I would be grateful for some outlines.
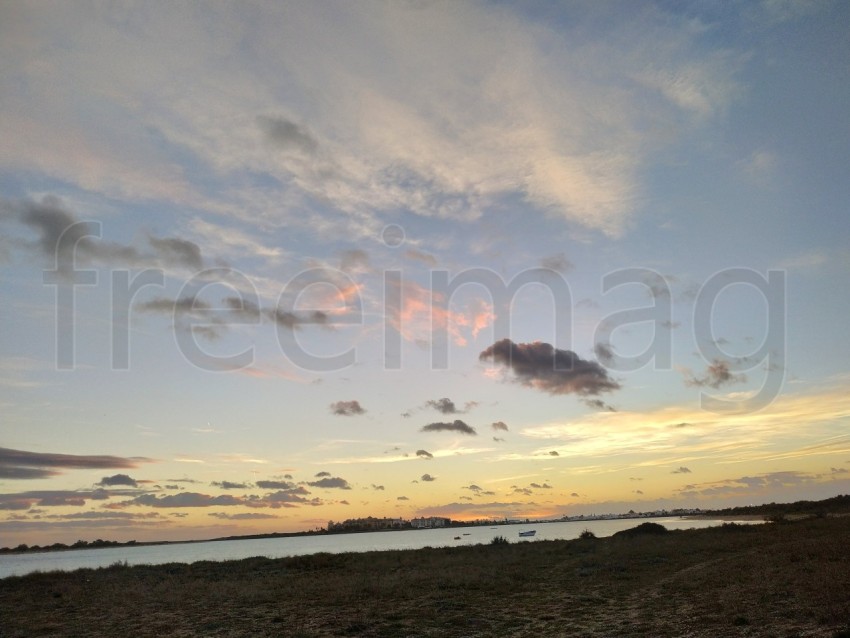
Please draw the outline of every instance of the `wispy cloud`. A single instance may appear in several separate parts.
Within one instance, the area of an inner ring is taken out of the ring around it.
[[[5,448],[0,448],[0,478],[15,479],[24,479],[45,478],[59,474],[58,469],[113,469],[135,468],[142,464],[152,460],[142,457],[131,457],[127,458],[112,456],[76,455],[50,453],[30,452]]]

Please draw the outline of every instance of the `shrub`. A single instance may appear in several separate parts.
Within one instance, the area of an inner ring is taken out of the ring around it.
[[[632,537],[646,535],[658,535],[667,533],[668,531],[663,525],[652,522],[644,522],[636,527],[620,531],[614,534],[614,537]]]
[[[596,537],[594,533],[590,530],[589,529],[585,529],[579,534],[579,539],[589,540],[590,539],[595,539]]]
[[[496,536],[491,540],[490,544],[493,545],[506,545],[510,542],[503,536]]]

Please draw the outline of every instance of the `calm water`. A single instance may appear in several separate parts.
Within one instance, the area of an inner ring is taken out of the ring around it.
[[[640,519],[611,520],[504,525],[494,527],[482,526],[442,529],[398,531],[276,538],[252,540],[217,541],[151,546],[121,547],[0,556],[0,578],[15,575],[22,575],[35,571],[69,570],[104,567],[119,561],[132,565],[141,564],[188,563],[205,560],[219,561],[260,556],[275,558],[324,552],[335,553],[409,549],[489,543],[495,536],[502,536],[511,542],[534,542],[540,540],[576,539],[584,529],[589,529],[598,537],[610,536],[618,531],[638,526]],[[688,520],[677,518],[650,518],[669,529],[702,528],[722,524],[721,520]],[[519,538],[518,532],[533,529],[537,531],[534,538]]]

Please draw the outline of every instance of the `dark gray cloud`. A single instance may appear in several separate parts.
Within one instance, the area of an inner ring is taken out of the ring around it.
[[[461,420],[456,420],[451,423],[443,422],[437,422],[426,425],[421,428],[421,431],[426,432],[442,432],[447,431],[452,432],[456,432],[468,435],[477,435],[476,430]]]
[[[682,466],[671,472],[673,474],[688,474],[692,473],[690,469],[684,466]]]
[[[583,403],[589,407],[596,409],[609,411],[612,412],[616,412],[616,409],[614,407],[602,400],[597,398],[590,399],[590,398],[583,399]]]
[[[258,320],[261,315],[261,310],[258,305],[248,299],[236,296],[230,296],[222,299],[226,309],[233,313],[237,317],[252,320]]]
[[[440,399],[426,401],[424,408],[432,408],[444,414],[463,414],[467,413],[472,409],[478,406],[478,401],[467,401],[462,408],[458,408],[456,404],[450,399],[445,397]]]
[[[409,498],[406,496],[400,496],[395,500],[402,501],[409,501]]]
[[[549,452],[549,455],[552,456],[556,457],[560,456],[559,452],[553,450]]]
[[[704,374],[698,377],[694,375],[689,371],[684,371],[686,386],[707,386],[717,389],[723,385],[744,382],[747,380],[746,375],[742,374],[733,374],[730,369],[728,362],[720,359],[715,359],[707,368]]]
[[[427,473],[422,475],[420,480],[424,482],[432,482],[436,480],[436,477],[435,477]]]
[[[487,490],[481,487],[476,484],[471,484],[468,486],[464,486],[460,489],[464,489],[472,491],[476,496],[491,496],[495,495],[495,492]]]
[[[217,487],[221,489],[227,490],[238,489],[244,490],[249,488],[249,485],[245,483],[240,483],[228,481],[222,481],[220,482],[216,481],[211,483],[212,486]]]
[[[479,354],[480,360],[492,360],[511,369],[515,376],[515,381],[523,385],[557,395],[563,394],[594,395],[619,389],[620,385],[609,377],[607,371],[599,363],[582,359],[572,351],[554,348],[551,344],[541,342],[525,343],[515,343],[509,339],[502,339]]]
[[[139,312],[169,314],[179,314],[204,312],[212,309],[210,304],[196,297],[186,297],[175,299],[160,296],[154,297],[144,302],[138,303],[134,306]]]
[[[570,495],[571,497],[576,498],[580,498],[580,495],[578,493],[574,492],[573,491]]]
[[[101,240],[98,236],[102,230],[96,222],[80,221],[66,207],[62,200],[53,196],[46,196],[39,202],[28,200],[10,206],[21,223],[37,232],[39,236],[33,247],[58,269],[60,275],[68,275],[75,261],[126,267],[141,266],[159,266],[185,268],[195,270],[203,268],[203,258],[200,247],[192,242],[181,238],[147,236],[148,250],[143,251],[134,246]]]
[[[564,253],[560,253],[558,254],[542,258],[540,262],[542,267],[548,269],[563,273],[569,272],[574,266],[572,262],[566,257]]]
[[[364,414],[366,411],[357,400],[351,400],[347,401],[338,401],[329,405],[330,409],[333,414],[343,416],[352,416]]]
[[[339,489],[348,490],[352,489],[347,480],[339,477],[326,477],[328,478],[323,478],[317,481],[307,482],[308,486],[327,489]]]
[[[276,309],[267,313],[274,323],[281,327],[294,330],[303,325],[327,325],[329,318],[327,313],[317,310],[310,312],[302,313],[298,313],[291,311],[285,311]]]
[[[77,469],[116,469],[135,468],[141,463],[151,461],[143,457],[127,458],[112,456],[74,455],[50,453],[30,452],[5,448],[0,448],[0,478],[7,479],[29,479],[46,478],[61,473],[50,468]]]
[[[265,480],[261,480],[256,482],[256,486],[261,489],[276,490],[283,490],[290,489],[295,487],[293,483],[286,481]]]
[[[332,476],[330,472],[325,471],[321,471],[316,474],[315,473],[315,478],[329,477]]]
[[[168,263],[182,266],[194,270],[201,270],[203,267],[203,260],[201,250],[199,246],[193,242],[178,238],[159,238],[150,236],[148,240],[159,256]]]
[[[61,474],[57,471],[40,468],[17,467],[0,465],[0,479],[10,479],[15,480],[36,479],[47,478]]]
[[[96,484],[103,487],[112,486],[122,486],[138,487],[137,481],[126,474],[117,474],[112,476],[104,477]]]
[[[318,149],[318,143],[316,139],[308,129],[282,116],[268,116],[262,115],[257,117],[257,123],[260,129],[264,134],[268,142],[277,148],[284,151],[294,151],[304,155],[314,155]]]
[[[444,414],[456,414],[460,412],[457,408],[455,403],[450,398],[442,398],[437,400],[430,400],[426,401],[426,406],[431,407]]]
[[[599,342],[594,345],[594,353],[599,360],[604,363],[611,363],[615,357],[614,351],[611,345],[606,343]]]
[[[384,485],[380,485],[372,484],[371,486],[373,490],[378,491],[383,491],[385,490],[385,486]]]
[[[552,489],[552,486],[546,483],[541,484],[535,483],[534,482],[529,485],[530,488],[539,489]]]
[[[123,490],[113,490],[108,492],[102,489],[93,490],[42,490],[0,494],[0,510],[18,511],[27,510],[34,506],[52,507],[59,506],[84,506],[88,500],[107,500],[113,495],[124,495],[131,494],[135,492]]]
[[[503,438],[494,436],[492,439],[495,442],[503,442],[506,440]]]
[[[505,423],[501,421],[498,421],[491,424],[491,428],[495,431],[508,431],[508,427]]]
[[[420,449],[416,451],[416,456],[419,457],[427,459],[432,459],[434,455],[424,449]]]

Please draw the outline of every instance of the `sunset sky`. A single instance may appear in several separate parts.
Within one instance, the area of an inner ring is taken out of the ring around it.
[[[309,529],[353,517],[525,518],[680,507],[719,507],[850,493],[850,210],[850,3],[838,1],[658,2],[463,2],[1,3],[0,21],[0,546],[105,539],[169,540]]]

